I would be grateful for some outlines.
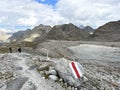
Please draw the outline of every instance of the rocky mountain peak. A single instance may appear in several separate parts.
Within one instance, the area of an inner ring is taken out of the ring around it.
[[[40,24],[40,25],[33,28],[32,30],[35,31],[42,31],[40,30],[47,32],[49,32],[51,28],[51,26],[47,25]]]
[[[86,37],[88,37],[88,33],[78,28],[78,27],[71,23],[67,24],[59,25],[54,26],[48,34],[47,37],[48,39],[61,40],[78,40],[82,39]]]
[[[86,26],[85,25],[84,30],[89,31],[94,31],[94,29],[90,26]]]

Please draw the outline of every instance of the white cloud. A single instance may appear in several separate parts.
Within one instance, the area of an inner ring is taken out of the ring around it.
[[[8,26],[12,25],[12,27],[15,26],[28,26],[32,27],[40,24],[47,24],[52,25],[65,23],[66,21],[64,17],[60,17],[62,16],[53,8],[53,6],[45,4],[41,4],[37,2],[36,2],[33,0],[9,0],[11,1],[7,0],[0,0],[0,15],[7,15],[7,20],[4,25]],[[1,22],[4,22],[2,21],[4,20],[0,19]]]
[[[5,16],[0,16],[0,23],[4,23],[7,19],[7,17]]]
[[[72,1],[68,0],[59,0],[59,2],[57,4],[57,8],[61,15],[69,20],[69,21],[74,23],[75,24],[80,25],[78,24],[90,25],[94,27],[101,25],[109,21],[114,20],[119,20],[120,18],[120,11],[119,13],[120,7],[120,1],[118,0],[70,0]]]
[[[94,27],[98,27],[98,26],[103,24],[109,21],[114,20],[119,20],[120,18],[120,11],[119,13],[120,7],[120,1],[118,0],[58,0],[58,1],[54,8],[54,6],[45,4],[41,4],[37,2],[34,1],[36,0],[0,0],[0,26],[2,26],[3,25],[6,29],[8,25],[9,26],[13,27],[11,28],[12,30],[14,26],[17,31],[17,29],[15,26],[28,26],[33,27],[40,24],[48,24],[53,26],[53,25],[57,24],[70,23],[70,22],[77,25],[83,24],[84,25],[89,25]]]
[[[14,32],[12,30],[3,28],[0,28],[0,31],[5,33],[10,32]]]
[[[20,18],[18,19],[18,23],[21,25],[27,25],[25,26],[29,25],[28,26],[36,25],[37,21],[38,20],[34,17],[30,17],[28,18]]]

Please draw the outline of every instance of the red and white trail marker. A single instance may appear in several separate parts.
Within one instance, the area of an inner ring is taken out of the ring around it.
[[[77,62],[73,61],[69,63],[69,66],[72,71],[73,74],[76,79],[81,79],[79,78],[83,77],[83,70],[82,66]]]

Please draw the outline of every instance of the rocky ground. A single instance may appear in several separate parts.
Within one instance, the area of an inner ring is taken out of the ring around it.
[[[49,80],[45,79],[44,75],[40,74],[39,71],[33,68],[36,68],[35,64],[32,64],[33,60],[39,60],[40,58],[39,56],[35,56],[25,53],[17,54],[19,53],[14,53],[12,54],[4,54],[0,55],[0,62],[1,60],[0,67],[0,90],[57,90],[55,89],[60,90],[64,90],[65,88],[61,87],[63,86],[59,84],[54,82],[54,80]]]
[[[85,44],[78,42],[72,43],[74,42],[70,42],[66,44],[66,42],[60,42],[56,44],[55,40],[53,43],[48,43],[50,42],[43,43],[43,47],[41,44],[38,48],[44,48],[46,49],[55,44],[61,48],[57,49],[59,48],[56,49],[60,51],[64,50],[66,55],[65,56],[67,57],[63,58],[59,57],[53,58],[54,57],[49,58],[45,56],[29,53],[10,53],[0,54],[0,90],[120,90],[120,59],[119,61],[120,55],[120,48],[118,47],[109,47],[112,45],[101,46],[100,44],[96,43],[96,45],[91,44],[89,43]],[[68,65],[73,60],[78,62],[83,66],[84,76],[79,80],[75,79]],[[54,47],[51,47],[48,51],[53,50]],[[48,50],[44,50],[45,54]]]

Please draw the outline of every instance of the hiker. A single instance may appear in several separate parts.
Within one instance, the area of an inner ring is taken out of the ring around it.
[[[21,47],[19,47],[18,50],[19,53],[21,53]]]
[[[12,53],[12,49],[13,48],[9,47],[9,52]]]

